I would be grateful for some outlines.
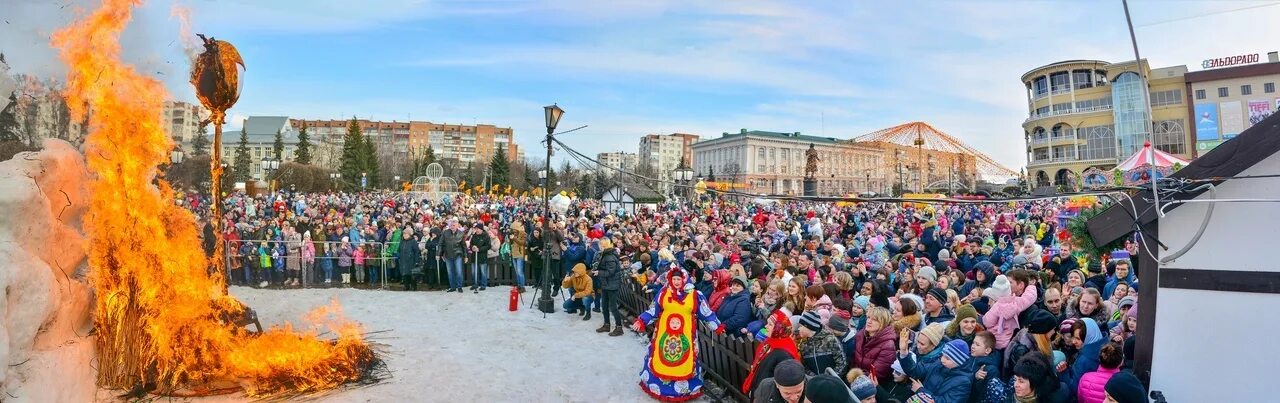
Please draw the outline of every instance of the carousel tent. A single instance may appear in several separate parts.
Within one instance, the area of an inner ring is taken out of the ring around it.
[[[1124,173],[1124,185],[1130,185],[1149,182],[1153,165],[1157,177],[1166,177],[1172,174],[1175,165],[1186,166],[1189,162],[1155,148],[1151,146],[1150,142],[1146,142],[1141,149],[1114,168]],[[1147,164],[1152,160],[1152,165]]]

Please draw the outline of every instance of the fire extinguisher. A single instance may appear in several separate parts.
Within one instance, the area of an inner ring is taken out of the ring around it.
[[[519,291],[517,287],[512,287],[510,292],[509,301],[509,311],[514,312],[518,310],[518,304],[520,296]]]

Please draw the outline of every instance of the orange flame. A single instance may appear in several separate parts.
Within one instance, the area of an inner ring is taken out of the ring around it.
[[[89,133],[85,144],[87,163],[96,176],[91,185],[93,196],[85,225],[90,241],[89,261],[97,298],[94,307],[100,365],[98,383],[104,387],[129,388],[154,382],[162,393],[176,393],[220,381],[240,383],[251,397],[328,389],[359,378],[373,356],[357,325],[339,318],[336,302],[321,312],[330,314],[326,321],[337,335],[336,341],[321,340],[314,331],[299,334],[286,325],[256,336],[229,322],[243,311],[239,302],[223,293],[220,280],[208,275],[209,260],[202,254],[193,216],[173,204],[173,192],[165,181],[156,179],[158,165],[165,161],[173,144],[160,117],[167,94],[159,81],[146,77],[121,61],[119,38],[140,0],[102,0],[101,7],[53,35],[52,42],[69,69],[65,96],[76,120],[88,115]]]

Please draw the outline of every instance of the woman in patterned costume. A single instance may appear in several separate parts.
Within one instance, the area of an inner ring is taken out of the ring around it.
[[[643,334],[646,326],[657,323],[653,338],[645,358],[639,384],[642,390],[657,400],[667,402],[682,402],[700,397],[702,393],[701,367],[698,361],[697,332],[698,320],[705,323],[722,333],[725,329],[708,305],[705,297],[685,281],[687,274],[681,268],[673,268],[667,272],[667,283],[658,293],[650,308],[639,316],[633,326],[634,330]]]

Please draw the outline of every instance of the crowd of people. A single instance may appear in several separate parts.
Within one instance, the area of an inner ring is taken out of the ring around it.
[[[702,296],[725,333],[758,341],[750,372],[740,390],[758,402],[1073,402],[1147,402],[1143,385],[1131,372],[1137,320],[1136,242],[1101,258],[1083,259],[1059,226],[1058,215],[1068,213],[1066,200],[967,204],[865,203],[851,204],[709,198],[695,203],[669,203],[650,208],[608,210],[597,200],[576,200],[554,213],[544,243],[541,199],[506,196],[456,196],[434,204],[399,193],[276,193],[258,196],[235,194],[223,199],[231,283],[270,287],[293,287],[305,282],[334,286],[376,284],[386,278],[414,291],[424,271],[444,266],[447,292],[483,292],[493,267],[508,264],[522,293],[527,285],[525,269],[536,280],[547,270],[554,296],[564,292],[563,311],[589,322],[594,311],[604,320],[597,332],[620,337],[625,329],[618,308],[619,289],[634,286],[657,296],[674,268],[690,276],[682,286]],[[197,212],[207,212],[208,198],[184,194],[177,201]]]

